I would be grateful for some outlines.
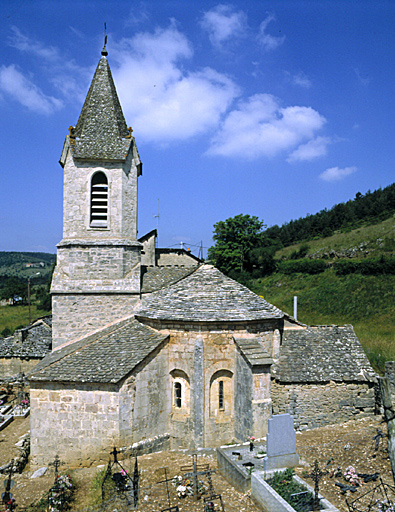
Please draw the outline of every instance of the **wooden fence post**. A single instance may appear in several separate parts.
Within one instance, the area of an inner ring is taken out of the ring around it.
[[[388,378],[382,377],[378,377],[382,403],[384,410],[384,418],[387,424],[388,442],[388,453],[390,461],[393,479],[395,484],[395,413],[393,408],[391,396],[390,385]]]

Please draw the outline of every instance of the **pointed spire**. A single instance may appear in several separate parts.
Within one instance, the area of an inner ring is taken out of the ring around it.
[[[124,160],[127,154],[132,141],[127,127],[106,56],[108,53],[106,49],[107,36],[105,34],[105,42],[102,52],[102,56],[96,70],[78,121],[73,133],[72,145],[74,158],[101,160]]]

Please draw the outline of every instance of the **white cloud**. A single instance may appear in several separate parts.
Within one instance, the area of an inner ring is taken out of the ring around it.
[[[254,159],[263,156],[272,157],[281,152],[292,150],[295,146],[308,139],[314,137],[316,131],[322,128],[327,120],[311,107],[294,106],[281,108],[276,98],[268,94],[258,94],[251,97],[246,101],[240,101],[237,109],[230,112],[223,123],[218,133],[212,140],[207,154],[215,155],[244,157]]]
[[[112,70],[125,116],[142,138],[146,140],[165,142],[176,139],[183,140],[217,126],[221,117],[226,111],[238,93],[238,88],[230,78],[210,68],[192,72],[185,72],[180,61],[191,58],[193,53],[190,43],[172,24],[168,29],[157,29],[154,34],[146,33],[137,34],[133,39],[121,41],[123,49],[114,56],[118,59],[119,68]]]
[[[282,44],[285,40],[285,36],[273,36],[267,33],[266,31],[268,24],[276,19],[274,15],[269,14],[266,18],[260,25],[259,34],[257,38],[259,43],[261,44],[265,51],[270,51],[275,49]]]
[[[357,171],[357,167],[353,166],[349,167],[342,168],[336,167],[329,168],[322,173],[320,174],[320,178],[326,181],[332,182],[333,181],[338,181],[343,179],[347,176]]]
[[[231,38],[242,36],[246,32],[247,22],[245,13],[241,11],[235,12],[231,6],[220,4],[214,8],[204,13],[204,15],[201,24],[204,30],[208,32],[210,41],[213,45],[218,47]]]
[[[293,151],[287,159],[288,162],[305,161],[309,161],[322,156],[326,155],[327,151],[327,147],[331,140],[329,137],[324,137],[320,136],[311,140],[306,143],[301,145]]]
[[[60,58],[59,53],[57,48],[50,46],[44,46],[41,42],[35,41],[30,38],[22,33],[15,25],[11,29],[11,35],[8,41],[9,45],[21,51],[33,54],[37,56],[46,60],[56,60]]]
[[[302,72],[299,73],[293,76],[292,81],[294,84],[304,88],[310,88],[312,85],[312,83],[310,79]]]
[[[49,114],[61,108],[63,104],[60,100],[50,96],[45,95],[39,88],[22,74],[14,65],[0,67],[0,90],[7,94],[20,103],[29,109],[38,113],[45,114]]]

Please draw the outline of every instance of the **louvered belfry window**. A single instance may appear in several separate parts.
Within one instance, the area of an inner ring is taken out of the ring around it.
[[[106,175],[102,172],[98,172],[93,175],[91,183],[91,197],[90,220],[90,227],[108,227],[108,181]]]

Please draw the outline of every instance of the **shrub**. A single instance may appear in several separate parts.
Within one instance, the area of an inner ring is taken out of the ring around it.
[[[301,273],[312,274],[316,274],[324,272],[326,270],[327,266],[326,262],[322,260],[315,260],[302,259],[298,260],[285,261],[278,264],[278,269],[280,273],[287,274]]]
[[[380,258],[360,261],[339,261],[334,264],[334,268],[337,275],[345,275],[353,273],[357,273],[365,275],[394,274],[395,274],[395,258],[388,258],[381,256]]]

